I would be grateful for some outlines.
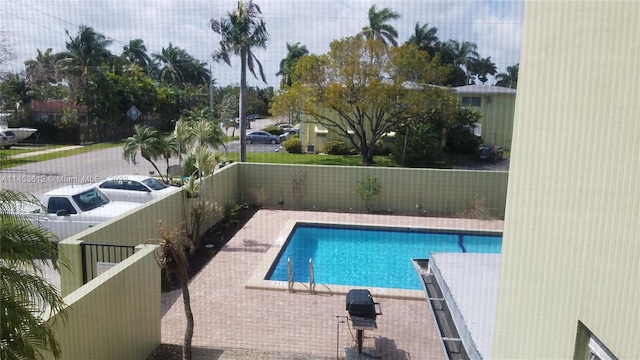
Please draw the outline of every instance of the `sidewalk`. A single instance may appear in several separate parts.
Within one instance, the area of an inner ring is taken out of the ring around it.
[[[57,152],[71,150],[83,147],[80,145],[75,145],[73,146],[68,146],[50,149],[38,151],[29,152],[13,155],[7,157],[10,159],[17,159],[35,156]]]

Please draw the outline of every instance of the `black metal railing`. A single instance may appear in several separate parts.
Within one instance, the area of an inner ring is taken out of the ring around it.
[[[95,278],[101,273],[98,268],[99,266],[104,269],[114,265],[124,260],[135,253],[135,246],[123,245],[81,243],[83,277],[83,285]]]

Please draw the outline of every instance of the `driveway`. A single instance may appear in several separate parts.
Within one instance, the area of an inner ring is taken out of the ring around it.
[[[504,158],[494,163],[492,162],[483,162],[471,160],[467,161],[456,167],[456,169],[471,170],[476,170],[499,171],[509,171],[509,158]]]

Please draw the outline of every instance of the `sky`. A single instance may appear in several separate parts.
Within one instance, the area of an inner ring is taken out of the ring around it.
[[[374,4],[379,10],[386,7],[400,14],[401,18],[390,22],[399,32],[398,42],[402,43],[409,39],[417,23],[437,27],[439,40],[471,41],[477,44],[481,57],[491,57],[499,72],[505,72],[507,67],[519,62],[524,6],[524,0],[450,0],[378,1],[362,0],[320,1],[298,0],[254,0],[261,8],[269,36],[266,50],[257,49],[255,53],[264,67],[267,84],[248,76],[248,85],[261,87],[270,86],[279,87],[280,78],[276,76],[280,62],[286,55],[286,45],[299,42],[314,54],[328,53],[330,41],[357,34],[368,22],[367,11]],[[120,54],[124,45],[136,38],[142,38],[150,53],[158,53],[170,43],[184,49],[195,58],[210,64],[213,76],[219,86],[239,83],[239,57],[231,57],[232,66],[211,61],[211,56],[218,47],[220,37],[210,29],[209,20],[222,18],[237,6],[237,1],[219,0],[152,0],[2,0],[0,4],[0,30],[13,44],[17,59],[4,65],[2,70],[19,71],[24,69],[24,61],[36,58],[38,48],[43,52],[50,47],[55,52],[65,51],[66,31],[75,36],[80,25],[90,26],[113,41],[110,51],[115,54]]]

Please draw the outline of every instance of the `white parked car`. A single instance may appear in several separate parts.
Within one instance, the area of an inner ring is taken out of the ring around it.
[[[0,130],[0,147],[7,149],[16,144],[18,141],[13,131],[7,130]]]
[[[42,207],[29,203],[14,203],[12,211],[23,214],[34,225],[40,228],[48,230],[62,240],[66,238],[123,214],[140,206],[140,203],[111,201],[95,187],[90,185],[74,185],[59,188],[45,193],[42,199]]]
[[[95,184],[108,198],[114,201],[124,201],[140,203],[144,203],[174,193],[181,191],[181,187],[169,186],[149,176],[135,175],[123,175],[119,176],[113,176]]]

